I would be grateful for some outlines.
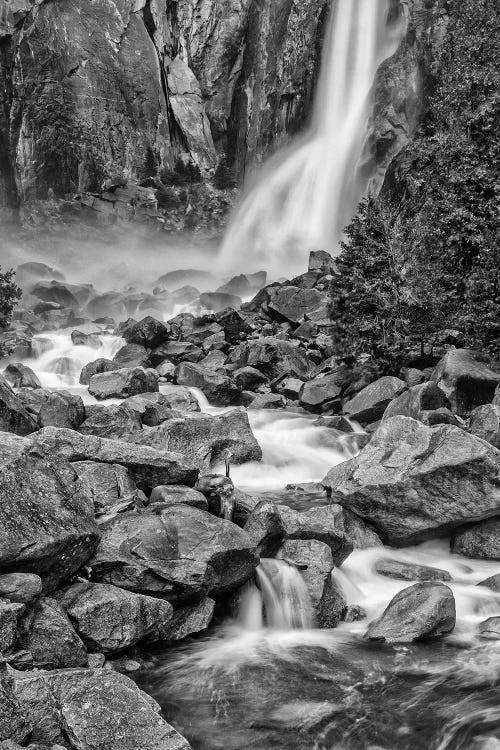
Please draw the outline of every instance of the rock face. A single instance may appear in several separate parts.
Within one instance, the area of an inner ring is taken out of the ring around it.
[[[251,576],[258,562],[254,546],[249,537],[236,525],[189,506],[177,505],[163,510],[140,513],[122,513],[102,527],[103,534],[101,542],[91,563],[94,579],[130,590],[159,595],[173,602],[184,602],[198,599],[207,594],[221,594],[241,585]]]
[[[500,490],[498,484],[498,473],[500,466],[500,452],[486,443],[456,427],[442,424],[431,428],[407,417],[393,417],[382,424],[359,456],[331,470],[322,483],[335,501],[372,523],[384,541],[395,546],[404,546],[446,534],[450,530],[468,523],[498,515],[500,506]]]
[[[374,641],[384,641],[388,643],[405,643],[445,636],[453,631],[456,620],[455,601],[451,589],[442,583],[430,582],[416,584],[401,591],[394,597],[380,618],[370,624],[365,637]]]

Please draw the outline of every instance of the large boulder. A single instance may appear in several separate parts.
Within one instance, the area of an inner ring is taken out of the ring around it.
[[[70,669],[51,672],[38,672],[16,673],[13,688],[14,697],[20,712],[32,726],[32,738],[42,745],[51,747],[55,744],[75,750],[145,750],[149,748],[156,750],[190,750],[189,743],[162,718],[160,708],[154,700],[139,689],[131,679],[115,671],[95,669]]]
[[[394,546],[405,546],[441,536],[464,524],[488,518],[500,514],[500,490],[498,484],[498,473],[500,469],[500,452],[485,442],[454,426],[444,425],[429,427],[408,417],[393,417],[382,424],[358,456],[332,469],[323,480],[323,485],[334,501],[344,506],[375,526],[383,541]]]
[[[367,424],[375,422],[382,418],[388,405],[392,401],[405,391],[407,387],[404,381],[392,376],[385,376],[363,388],[354,398],[344,404],[343,411],[352,419],[363,424]]]
[[[4,378],[0,375],[0,431],[5,432],[11,432],[21,436],[29,435],[37,430],[37,425],[33,418],[27,411],[20,400],[14,393],[10,386]]]
[[[490,404],[486,404],[473,410],[470,416],[469,425],[470,432],[480,438],[486,440],[500,450],[500,405]]]
[[[492,368],[490,358],[482,353],[465,349],[451,349],[438,364],[433,373],[431,378],[441,388],[448,398],[454,411],[463,417],[476,407],[493,401],[495,390],[500,383],[500,372]]]
[[[125,403],[121,404],[113,404],[107,407],[97,406],[87,407],[84,421],[78,426],[78,430],[81,434],[113,439],[127,439],[129,436],[142,430],[142,423],[138,414]]]
[[[22,388],[20,387],[36,389],[41,388],[41,383],[38,377],[32,369],[20,362],[10,363],[6,368],[4,372],[5,379],[15,388]]]
[[[387,420],[395,416],[406,416],[421,421],[426,424],[436,423],[435,411],[449,408],[449,402],[443,391],[433,382],[427,382],[419,385],[413,386],[389,403],[383,415],[383,420]]]
[[[448,571],[428,566],[420,565],[390,558],[385,558],[378,560],[375,564],[375,571],[380,575],[398,580],[415,581],[451,581],[452,577]]]
[[[238,587],[250,578],[258,562],[254,545],[244,531],[229,521],[219,519],[201,510],[183,505],[177,505],[157,511],[131,512],[121,514],[104,525],[102,540],[91,563],[94,579],[127,589],[161,596],[171,602],[185,602],[198,599],[205,595],[218,595]]]
[[[135,367],[131,369],[121,369],[94,375],[90,378],[89,389],[90,394],[100,400],[111,398],[125,398],[147,392],[157,392],[159,375],[155,370],[147,369],[140,367]]]
[[[24,573],[9,573],[0,575],[0,596],[12,602],[22,603],[26,604],[39,596],[42,592],[42,582],[40,577],[36,574]]]
[[[50,426],[73,429],[77,430],[85,419],[85,408],[81,397],[66,391],[55,391],[48,396],[42,405],[38,414],[38,423],[42,428]]]
[[[175,452],[181,454],[199,468],[206,470],[228,458],[231,462],[236,464],[261,460],[262,452],[252,432],[246,412],[242,409],[236,409],[219,415],[198,414],[194,413],[169,420],[156,427],[131,437],[134,443]]]
[[[274,295],[271,301],[267,304],[268,314],[276,320],[288,322],[296,326],[320,310],[325,307],[325,295],[315,289],[307,288],[300,288],[293,286],[284,286]]]
[[[139,344],[126,344],[114,355],[113,360],[123,369],[140,367],[147,368],[151,365],[148,351],[145,347]]]
[[[118,588],[112,585],[97,583],[79,582],[57,593],[57,599],[68,615],[75,629],[87,647],[89,651],[108,654],[118,652],[128,648],[141,641],[155,642],[166,639],[171,625],[173,609],[169,602]]]
[[[174,412],[200,412],[200,407],[195,397],[187,387],[169,384],[163,384],[161,387],[161,393],[146,393],[131,397],[125,400],[122,404],[137,412],[143,424],[150,427],[158,425],[174,416]]]
[[[79,380],[80,384],[85,385],[89,385],[91,378],[95,375],[115,371],[122,369],[122,365],[117,362],[103,358],[100,358],[87,364],[82,369]]]
[[[208,511],[208,501],[204,494],[196,489],[186,487],[171,485],[160,485],[153,490],[150,497],[150,505],[159,503],[163,507],[178,505],[186,505]]]
[[[137,486],[130,476],[128,470],[120,464],[99,463],[94,461],[76,461],[72,465],[81,480],[85,492],[93,500],[95,514],[99,516],[111,511],[114,507],[119,506],[125,501],[134,497],[137,491]]]
[[[31,605],[25,613],[20,624],[20,645],[32,654],[34,667],[45,669],[59,669],[67,667],[78,667],[87,666],[87,653],[84,645],[74,630],[68,617],[57,601],[52,598],[42,598]]]
[[[14,443],[6,434],[0,453],[0,494],[2,498],[0,505],[0,572],[22,572],[35,573],[41,577],[46,591],[50,591],[72,574],[91,556],[99,539],[99,533],[95,521],[92,501],[84,492],[75,471],[63,456],[52,452],[44,456],[25,439],[17,438]]]
[[[32,732],[32,727],[24,707],[20,705],[14,693],[14,685],[12,677],[7,673],[5,662],[1,661],[0,664],[0,744],[4,741],[11,740],[14,742],[22,742],[24,746]]]
[[[228,364],[234,365],[235,369],[249,366],[257,369],[271,379],[281,376],[294,376],[305,380],[309,376],[311,365],[305,352],[292,342],[274,337],[264,337],[244,342],[235,347],[228,357]]]
[[[454,553],[463,555],[470,558],[483,558],[500,560],[500,517],[494,517],[466,527],[456,533],[452,538],[451,548]]]
[[[324,542],[330,549],[334,564],[340,566],[353,550],[353,545],[344,533],[331,526],[327,526],[313,516],[296,511],[286,506],[276,505],[276,509],[280,517],[284,530],[284,539],[307,541],[312,540]]]
[[[153,349],[159,346],[169,339],[170,332],[169,327],[162,322],[150,316],[148,316],[138,322],[134,323],[122,332],[122,336],[128,344],[137,344],[149,349]]]
[[[245,531],[254,544],[258,552],[261,557],[273,557],[280,546],[286,535],[286,530],[284,521],[277,505],[269,501],[264,500],[258,503],[248,516],[244,528]]]
[[[215,607],[215,601],[209,597],[205,597],[199,603],[179,608],[174,613],[168,636],[168,641],[178,641],[186,638],[191,635],[203,632],[208,628],[213,618]]]
[[[352,545],[354,549],[365,549],[375,547],[382,546],[382,542],[376,532],[359,517],[354,513],[338,504],[333,503],[323,506],[317,506],[305,512],[304,515],[314,521],[338,533],[345,535]]]
[[[175,371],[174,378],[177,384],[200,389],[212,405],[220,406],[228,406],[237,402],[240,395],[239,389],[235,384],[227,375],[219,374],[205,368],[200,364],[185,362],[179,365]]]
[[[333,374],[315,378],[303,384],[299,393],[299,404],[308,411],[320,413],[331,407],[337,401],[338,403],[342,392],[342,385],[338,383],[338,379]]]
[[[155,349],[151,354],[151,361],[154,367],[156,367],[166,360],[176,365],[182,362],[197,362],[203,357],[203,353],[202,349],[192,343],[184,341],[169,341]]]
[[[149,492],[159,484],[180,484],[190,486],[194,485],[198,476],[198,470],[180,454],[170,452],[164,448],[158,450],[149,446],[85,435],[70,430],[51,428],[45,428],[37,433],[32,439],[33,448],[44,455],[58,455],[71,462],[89,461],[107,464],[119,464],[129,470],[130,476],[141,490]]]
[[[370,623],[365,637],[370,640],[391,643],[407,643],[427,639],[434,639],[447,635],[453,631],[456,621],[456,613],[454,596],[450,588],[441,582],[424,582],[415,584],[401,591],[393,598],[380,618]]]

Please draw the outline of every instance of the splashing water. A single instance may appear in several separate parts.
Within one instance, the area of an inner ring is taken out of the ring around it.
[[[228,268],[239,262],[243,254],[255,268],[262,264],[279,275],[297,260],[302,267],[304,253],[311,249],[333,250],[352,214],[354,207],[367,188],[370,175],[362,175],[361,163],[370,110],[370,93],[377,68],[381,62],[395,51],[401,31],[387,24],[389,0],[338,0],[331,17],[331,27],[326,45],[312,126],[302,143],[286,154],[271,160],[261,178],[243,201],[232,221],[221,251],[221,267]]]

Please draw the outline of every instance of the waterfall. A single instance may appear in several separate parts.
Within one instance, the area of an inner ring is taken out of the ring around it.
[[[268,628],[276,630],[306,629],[313,626],[313,619],[312,608],[306,585],[297,568],[284,561],[276,559],[262,559],[256,571],[256,583],[250,583],[243,594],[240,604],[239,619],[244,628],[248,630],[260,630],[265,624]]]
[[[395,50],[398,36],[388,24],[389,0],[336,0],[331,18],[312,124],[304,140],[285,154],[272,159],[259,180],[243,201],[233,218],[221,250],[221,262],[226,269],[244,257],[246,266],[271,268],[280,275],[297,261],[299,267],[303,266],[305,252],[314,249],[333,251],[359,200],[367,188],[368,176],[363,176],[360,168],[370,113],[370,93],[378,65]]]

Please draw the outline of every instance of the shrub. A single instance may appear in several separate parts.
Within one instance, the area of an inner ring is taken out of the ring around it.
[[[164,169],[160,174],[160,178],[164,184],[175,187],[181,187],[199,183],[202,181],[202,174],[199,166],[192,161],[185,162],[179,158],[176,161],[173,169]]]
[[[216,188],[220,190],[232,189],[237,186],[237,181],[233,170],[229,166],[225,155],[222,155],[219,161],[213,177],[213,183]]]
[[[22,291],[15,283],[15,273],[12,269],[2,273],[0,268],[0,328],[4,329],[9,325],[14,308],[18,301],[22,295]]]
[[[159,208],[165,210],[172,210],[177,208],[181,205],[181,200],[173,188],[168,186],[163,186],[158,189],[156,194]]]

